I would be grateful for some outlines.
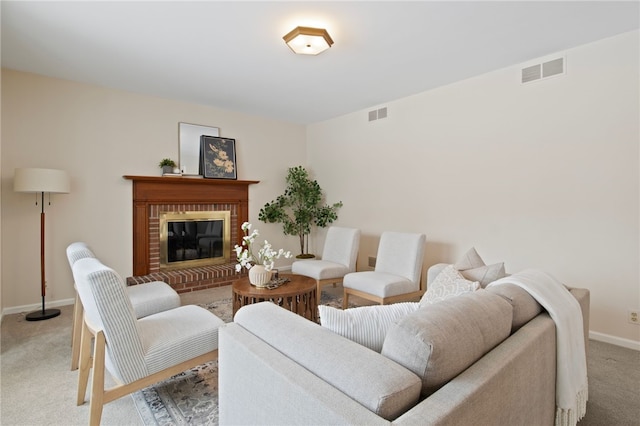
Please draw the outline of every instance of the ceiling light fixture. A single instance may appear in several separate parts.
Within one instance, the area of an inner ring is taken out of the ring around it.
[[[316,55],[331,47],[334,42],[326,30],[321,28],[302,27],[298,26],[283,37],[284,40],[294,53],[301,54]]]

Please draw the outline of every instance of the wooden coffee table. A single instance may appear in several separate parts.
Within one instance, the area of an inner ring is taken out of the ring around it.
[[[236,281],[232,284],[233,300],[233,316],[243,306],[264,301],[270,301],[280,306],[317,323],[318,316],[316,294],[316,280],[308,277],[296,274],[284,274],[280,273],[280,278],[288,278],[291,280],[275,289],[257,288],[249,283],[248,277],[243,278]]]

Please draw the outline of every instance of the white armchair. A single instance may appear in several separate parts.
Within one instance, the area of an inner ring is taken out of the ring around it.
[[[327,232],[321,259],[313,259],[299,260],[292,263],[292,273],[307,276],[316,280],[317,284],[317,298],[319,299],[321,295],[321,290],[324,285],[341,283],[343,278],[347,273],[356,271],[356,264],[359,247],[360,233],[359,229],[339,227],[330,227]]]
[[[138,319],[125,288],[123,280],[114,270],[102,264],[96,258],[85,258],[75,262],[72,269],[78,292],[85,310],[81,341],[77,404],[83,405],[87,388],[89,372],[93,371],[90,395],[90,425],[99,425],[104,404],[165,379],[198,365],[217,359],[218,339],[218,329],[224,322],[207,310],[194,305],[182,306]],[[109,389],[104,389],[105,369],[113,376],[118,385]],[[93,351],[90,345],[93,337]]]
[[[419,298],[423,295],[424,291],[421,287],[421,278],[425,241],[425,235],[414,233],[384,232],[381,236],[378,248],[375,270],[349,273],[343,279],[344,292],[343,301],[343,309],[348,308],[348,299],[351,294],[382,304],[388,304],[403,301],[408,301]]]
[[[77,292],[77,288],[74,281],[74,289],[76,289],[76,294],[74,304],[72,327],[72,351],[71,370],[77,370],[78,366],[80,345],[80,340],[83,312],[83,307]],[[67,246],[66,254],[71,268],[75,262],[83,258],[95,258],[94,254],[84,242],[75,242]]]
[[[126,289],[137,318],[141,318],[155,313],[179,307],[181,303],[178,293],[167,284],[160,281],[152,282],[131,286],[127,286]],[[76,290],[76,294],[74,306],[72,328],[72,353],[71,370],[77,370],[79,365],[80,342],[83,314],[83,306],[77,291],[77,286],[74,281],[74,287]],[[97,258],[85,242],[74,242],[68,246],[66,252],[71,269],[78,260],[86,258]]]

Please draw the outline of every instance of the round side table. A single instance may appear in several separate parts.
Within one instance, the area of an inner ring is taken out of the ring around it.
[[[237,280],[232,284],[233,300],[233,316],[243,306],[264,301],[270,301],[280,306],[317,323],[318,317],[316,294],[316,281],[312,278],[296,274],[282,274],[281,272],[280,277],[289,278],[290,281],[274,289],[259,288],[251,285],[247,277]]]

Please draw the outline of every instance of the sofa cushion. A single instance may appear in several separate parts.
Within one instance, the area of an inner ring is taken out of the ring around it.
[[[352,308],[343,310],[324,305],[318,305],[321,325],[338,334],[380,353],[388,329],[394,321],[405,316],[419,308],[419,304],[414,302],[406,302],[387,305],[377,305]]]
[[[507,283],[501,285],[489,286],[486,290],[502,297],[512,305],[513,309],[512,333],[528,322],[540,313],[543,309],[541,305],[524,289],[516,285]]]
[[[238,310],[234,318],[235,322],[295,362],[373,412],[387,420],[394,419],[415,405],[419,400],[421,381],[415,374],[398,364],[365,347],[355,343],[270,302],[263,302],[245,306]]]
[[[512,322],[512,306],[500,296],[484,290],[478,291],[447,299],[435,304],[423,307],[390,326],[386,336],[381,354],[412,371],[422,379],[422,396],[427,397],[468,367],[509,336]]]
[[[300,260],[293,262],[291,273],[302,275],[313,278],[317,280],[330,279],[334,278],[338,279],[351,272],[348,266],[338,263],[325,260],[314,259],[312,260]]]
[[[478,282],[473,282],[466,279],[457,271],[453,265],[447,265],[428,286],[427,290],[420,300],[420,307],[438,302],[448,298],[475,291],[480,287]]]

